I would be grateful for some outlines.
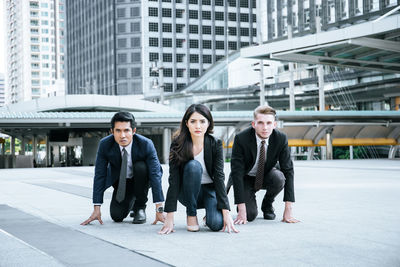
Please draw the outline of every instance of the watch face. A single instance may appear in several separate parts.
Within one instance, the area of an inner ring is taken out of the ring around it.
[[[162,206],[157,208],[157,212],[161,213],[165,210],[164,209]]]

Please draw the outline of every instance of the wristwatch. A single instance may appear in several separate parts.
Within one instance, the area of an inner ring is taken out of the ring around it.
[[[162,206],[158,206],[160,207],[156,208],[156,212],[161,213],[165,212],[164,211],[164,207]]]

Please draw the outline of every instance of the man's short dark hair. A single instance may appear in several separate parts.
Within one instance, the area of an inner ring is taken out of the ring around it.
[[[111,129],[114,129],[115,125],[115,122],[130,122],[131,128],[133,129],[136,127],[135,120],[134,116],[131,113],[127,112],[118,112],[112,117],[111,122]]]

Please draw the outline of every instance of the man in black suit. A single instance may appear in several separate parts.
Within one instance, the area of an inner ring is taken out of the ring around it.
[[[94,210],[91,216],[80,224],[85,225],[97,219],[102,224],[100,208],[103,201],[104,191],[112,185],[114,188],[110,208],[111,218],[116,222],[121,222],[128,214],[133,207],[134,215],[133,223],[140,224],[146,222],[146,216],[145,212],[149,183],[152,187],[153,201],[156,205],[156,218],[153,224],[159,221],[164,222],[163,209],[164,198],[161,185],[162,171],[155,148],[151,140],[136,133],[135,120],[132,114],[127,112],[118,112],[113,117],[111,121],[111,130],[112,134],[104,138],[100,142],[96,159],[95,172],[93,190],[93,198]]]
[[[237,134],[235,138],[232,152],[230,182],[227,190],[233,182],[235,203],[237,205],[238,215],[234,224],[245,224],[249,221],[253,221],[258,216],[258,211],[255,193],[261,189],[266,189],[267,191],[263,199],[261,208],[264,219],[270,220],[274,220],[276,216],[272,204],[275,198],[284,187],[284,194],[285,208],[282,221],[290,223],[295,223],[299,221],[292,217],[292,204],[295,200],[294,193],[294,184],[293,180],[294,172],[286,135],[276,130],[276,111],[272,108],[268,106],[258,106],[254,112],[254,119],[252,122],[252,126]],[[279,162],[280,170],[274,166]]]

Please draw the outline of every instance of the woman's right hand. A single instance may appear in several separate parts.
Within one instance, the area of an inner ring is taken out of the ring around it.
[[[174,227],[174,217],[173,212],[168,212],[164,224],[162,228],[158,233],[159,234],[169,234],[175,232]]]

